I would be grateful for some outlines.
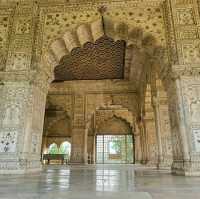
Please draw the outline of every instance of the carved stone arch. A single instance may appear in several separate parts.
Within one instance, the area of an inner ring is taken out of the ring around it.
[[[50,145],[55,144],[56,144],[56,145],[58,148],[59,150],[59,142],[56,140],[55,140],[51,142],[48,142],[46,147],[49,149]]]
[[[113,125],[112,125],[113,123],[115,127],[116,125],[117,131],[117,132],[120,131],[119,133],[133,134],[132,133],[132,128],[129,122],[125,119],[121,117],[119,117],[114,114],[113,116],[108,118],[97,125],[95,127],[96,131],[94,132],[99,133],[111,133],[116,132],[116,129],[113,129]]]
[[[121,120],[127,124],[130,128],[132,131],[132,133],[134,133],[135,127],[136,117],[135,119],[131,111],[124,107],[120,105],[110,105],[108,106],[101,106],[97,107],[93,113],[91,113],[89,118],[87,122],[86,123],[86,127],[87,131],[93,130],[93,134],[94,133],[96,126],[97,119],[96,117],[96,113],[99,111],[107,111],[109,112],[106,117],[104,121],[101,122],[103,122],[109,120],[109,119],[114,117]]]

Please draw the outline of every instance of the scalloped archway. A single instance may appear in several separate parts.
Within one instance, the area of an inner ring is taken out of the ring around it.
[[[113,42],[122,41],[126,42],[126,45],[124,61],[124,66],[131,68],[132,78],[135,77],[135,80],[137,83],[145,69],[145,67],[151,68],[153,64],[162,68],[166,64],[165,47],[160,45],[156,38],[151,34],[144,31],[141,28],[137,27],[128,26],[126,23],[122,22],[102,21],[102,18],[88,24],[82,24],[73,29],[66,32],[59,38],[53,41],[43,55],[43,61],[44,65],[48,65],[51,75],[55,75],[54,74],[55,67],[62,63],[63,58],[72,55],[79,50],[84,50],[84,46],[88,44],[93,44],[103,37],[107,37],[113,39]],[[113,72],[108,70],[103,73]],[[52,76],[52,80],[56,79]],[[95,64],[94,69],[95,71]]]

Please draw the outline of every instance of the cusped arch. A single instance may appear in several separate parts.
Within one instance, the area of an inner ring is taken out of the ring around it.
[[[51,147],[56,147],[57,151],[59,148],[59,143],[57,141],[53,141],[49,143],[48,144],[47,146],[48,150],[48,154],[51,149]]]
[[[155,37],[149,33],[144,32],[141,28],[137,27],[130,27],[124,22],[103,21],[102,18],[87,24],[83,24],[79,25],[76,29],[66,31],[62,36],[51,43],[49,47],[44,56],[45,62],[49,64],[54,67],[59,64],[63,57],[70,54],[74,49],[81,48],[88,43],[94,43],[103,36],[107,36],[115,41],[122,40],[126,42],[127,49],[130,51],[128,47],[133,46],[140,50],[145,51],[145,53],[150,53],[154,57],[158,55],[164,47],[159,46]],[[130,56],[131,53],[125,53]]]
[[[93,125],[93,128],[96,128],[96,125],[99,126],[103,123],[113,118],[116,118],[124,122],[129,126],[132,131],[132,133],[134,133],[135,125],[135,119],[132,113],[129,109],[122,107],[124,106],[118,105],[110,105],[106,106],[101,106],[97,107],[95,111],[91,113],[86,124],[86,129],[89,130]],[[98,125],[97,122],[96,113],[99,111],[108,112],[104,115],[101,115],[102,120],[101,122],[100,120]],[[95,125],[92,124],[95,123]]]
[[[102,121],[97,125],[95,127],[95,132],[99,134],[104,133],[104,134],[106,133],[125,134],[131,134],[133,133],[131,123],[130,123],[125,119],[121,117],[119,117],[115,115],[111,116],[113,117],[106,118],[106,120]]]
[[[120,119],[124,121],[132,128],[134,128],[134,118],[132,112],[126,108],[120,105],[113,105],[109,106],[106,106],[97,108],[95,112],[95,117],[98,117],[98,113],[100,118],[102,121],[98,124],[101,125],[101,123],[107,121],[112,118],[114,117]],[[102,113],[104,114],[101,114]]]

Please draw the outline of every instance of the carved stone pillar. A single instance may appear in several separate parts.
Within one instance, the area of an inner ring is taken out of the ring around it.
[[[1,72],[0,76],[2,80],[0,88],[0,96],[1,94],[0,103],[0,173],[4,174],[13,173],[24,173],[32,171],[36,171],[41,169],[40,157],[42,140],[42,136],[44,115],[46,99],[46,90],[43,89],[33,81],[26,79],[27,78],[24,74],[17,78],[16,79],[16,74]]]
[[[136,131],[136,133],[134,133],[134,137],[135,149],[135,158],[134,156],[135,160],[135,163],[141,163],[142,159],[142,153],[141,140],[141,136],[140,132]]]
[[[200,72],[199,67],[200,62],[199,47],[199,37],[196,30],[198,29],[200,16],[199,15],[199,6],[197,5],[197,1],[185,1],[179,2],[172,0],[167,0],[166,4],[168,19],[168,24],[169,28],[168,35],[170,47],[169,49],[170,61],[172,65],[172,73],[176,72],[176,77],[172,82],[171,78],[166,84],[166,88],[168,88],[168,92],[171,126],[172,133],[173,159],[172,172],[176,174],[187,175],[200,175],[199,162],[200,155],[198,149],[199,121],[198,99],[199,76]]]
[[[156,135],[157,141],[158,147],[157,145],[158,151],[158,165],[157,165],[159,169],[162,165],[163,161],[163,154],[162,143],[161,132],[161,128],[160,124],[161,124],[160,118],[159,105],[158,101],[156,97],[153,97],[153,102],[152,102],[154,110],[155,119]]]
[[[87,148],[88,158],[90,159],[88,159],[90,164],[96,163],[95,162],[95,151],[96,145],[95,147],[96,143],[95,136],[93,135],[88,135]]]
[[[91,163],[96,164],[96,136],[94,136],[93,141],[93,154],[92,152],[93,156],[92,160],[93,162]]]
[[[87,135],[85,129],[81,129],[79,128],[75,129],[75,127],[72,131],[72,135],[71,152],[71,157],[70,162],[73,164],[86,164],[87,162]]]
[[[149,116],[145,116],[145,120],[144,118],[145,124],[146,137],[147,153],[147,165],[150,166],[157,167],[158,165],[158,146],[156,136],[156,130],[154,118],[152,118]]]
[[[169,115],[168,106],[166,101],[166,97],[161,96],[161,95],[160,91],[157,91],[157,97],[154,96],[153,99],[153,103],[155,118],[156,129],[156,133],[158,145],[158,168],[170,168],[172,163],[172,152],[171,147],[172,149],[171,136],[171,132],[169,119]]]
[[[158,147],[156,131],[155,120],[154,111],[152,105],[151,89],[150,85],[147,85],[145,100],[145,115],[144,119],[146,136],[147,154],[147,162],[148,166],[156,166],[157,168],[158,162]]]
[[[190,176],[195,175],[200,175],[200,78],[199,74],[200,70],[198,67],[184,66],[173,66],[173,69],[176,75],[173,81],[168,82],[168,90],[170,114],[172,132],[173,152],[173,159],[172,172],[175,174],[186,175]]]
[[[142,164],[146,164],[147,162],[147,142],[146,131],[144,121],[139,121],[138,126],[140,133],[140,139],[141,153],[141,157],[140,161]]]
[[[70,163],[79,163],[77,164],[85,163],[83,164],[87,163],[87,144],[88,132],[85,126],[85,122],[84,109],[85,98],[84,95],[75,95],[74,100],[74,116],[72,134],[72,142],[71,147],[72,147]]]

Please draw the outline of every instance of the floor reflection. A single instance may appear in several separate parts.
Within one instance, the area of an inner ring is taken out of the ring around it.
[[[137,192],[147,192],[151,195],[153,199],[179,199],[200,198],[200,191],[199,186],[200,182],[200,178],[192,178],[173,176],[168,171],[159,171],[151,169],[143,169],[135,167],[132,165],[99,165],[97,166],[48,166],[40,173],[21,175],[0,175],[0,198],[5,199],[23,199],[41,199],[52,198],[81,199],[88,198],[86,199],[102,197],[102,194],[110,194],[108,198],[119,198],[121,199],[130,198],[126,195],[130,194],[133,199]]]

